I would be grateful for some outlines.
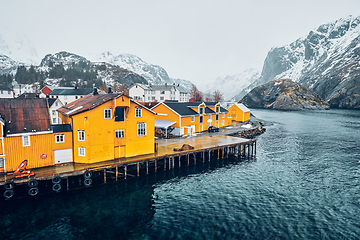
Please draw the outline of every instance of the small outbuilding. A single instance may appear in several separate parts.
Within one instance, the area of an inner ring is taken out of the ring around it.
[[[230,115],[231,115],[232,121],[244,122],[250,120],[250,111],[244,104],[240,103],[234,103],[226,110],[228,110]]]

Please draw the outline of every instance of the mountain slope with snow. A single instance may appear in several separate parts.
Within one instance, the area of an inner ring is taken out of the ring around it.
[[[149,64],[141,59],[135,55],[131,54],[120,54],[107,51],[96,55],[91,54],[89,58],[94,62],[106,62],[115,65],[133,72],[141,76],[147,80],[149,84],[158,85],[162,85],[166,83],[169,84],[179,84],[185,88],[185,89],[190,90],[192,85],[190,81],[186,80],[170,78],[168,74],[165,69],[160,66],[152,64]]]
[[[278,79],[290,79],[315,92],[330,103],[331,107],[352,108],[360,108],[360,89],[356,86],[360,86],[360,17],[355,17],[349,16],[330,23],[324,24],[313,30],[306,36],[298,39],[288,45],[271,49],[266,57],[260,78],[239,94],[244,95],[256,86]]]
[[[224,100],[232,100],[237,101],[241,98],[236,95],[243,89],[249,86],[253,82],[259,78],[260,74],[259,70],[253,69],[247,69],[239,74],[233,75],[229,75],[225,77],[218,77],[213,81],[209,83],[201,88],[202,91],[208,93],[213,94],[215,90],[219,90],[222,95],[223,93]]]

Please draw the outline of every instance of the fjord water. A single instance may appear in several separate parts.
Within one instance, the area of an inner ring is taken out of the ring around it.
[[[65,193],[40,196],[23,200],[2,201],[0,220],[0,239],[196,239],[358,239],[360,235],[360,111],[344,110],[284,112],[278,111],[251,109],[254,115],[266,121],[266,133],[257,137],[257,153],[255,158],[215,160],[210,164],[206,163],[151,175],[124,182],[111,183],[86,189]]]

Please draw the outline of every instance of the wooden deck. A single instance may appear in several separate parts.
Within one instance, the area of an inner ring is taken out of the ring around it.
[[[221,135],[208,135],[206,136],[170,139],[163,139],[156,141],[159,150],[153,154],[144,155],[118,159],[91,164],[76,164],[72,163],[64,165],[47,167],[35,169],[30,169],[36,174],[30,178],[35,179],[39,181],[50,180],[57,176],[63,179],[67,179],[73,176],[78,176],[82,178],[85,171],[104,171],[104,182],[106,182],[106,171],[116,174],[116,180],[119,176],[126,179],[128,166],[133,166],[137,167],[137,175],[139,176],[139,165],[146,165],[146,172],[147,174],[150,163],[156,172],[157,167],[161,165],[164,169],[170,169],[175,167],[175,158],[178,162],[177,166],[180,166],[180,159],[185,156],[189,165],[190,156],[195,165],[197,159],[203,161],[210,160],[211,153],[217,155],[217,159],[226,157],[230,154],[239,155],[252,155],[256,153],[256,141],[240,138]],[[14,179],[14,177],[1,172],[0,177],[0,186],[12,181],[16,184],[24,184],[28,182],[29,178],[19,179]],[[191,150],[179,151],[174,151],[174,148],[179,148],[184,144],[189,144],[195,148]]]

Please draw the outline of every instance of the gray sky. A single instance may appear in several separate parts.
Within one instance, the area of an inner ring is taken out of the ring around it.
[[[221,76],[237,74],[248,68],[255,68],[261,70],[265,58],[271,47],[286,45],[307,34],[311,30],[324,23],[330,22],[349,15],[360,16],[360,0],[303,0],[299,1],[287,0],[203,0],[199,1],[193,0],[141,0],[121,1],[63,0],[59,1],[9,0],[0,0],[0,23],[16,31],[24,32],[36,48],[39,57],[43,58],[46,54],[66,51],[85,56],[89,53],[98,53],[106,51],[135,54],[146,62],[163,66],[171,77],[186,79],[200,85]]]

